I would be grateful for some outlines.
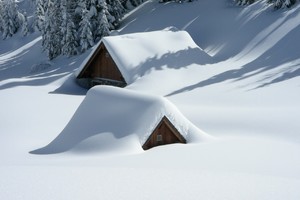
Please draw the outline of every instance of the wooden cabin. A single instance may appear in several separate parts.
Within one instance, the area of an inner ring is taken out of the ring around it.
[[[186,144],[192,139],[203,140],[209,139],[208,135],[203,132],[195,126],[186,118],[181,113],[174,104],[164,97],[143,93],[129,89],[110,86],[96,86],[90,89],[71,119],[63,130],[46,146],[33,153],[57,153],[66,151],[74,147],[89,138],[92,141],[95,135],[102,139],[95,141],[100,146],[99,150],[112,150],[106,147],[108,146],[120,148],[129,148],[130,151],[135,149],[141,151],[150,149],[157,146],[178,143]],[[100,145],[104,145],[103,149]]]
[[[170,68],[178,69],[178,67],[186,67],[186,60],[189,63],[206,64],[211,61],[211,57],[207,54],[197,45],[186,31],[180,31],[173,27],[168,28],[163,30],[147,32],[133,33],[121,35],[115,35],[103,37],[99,43],[94,47],[92,51],[82,63],[75,73],[77,82],[82,86],[89,89],[95,85],[111,85],[121,87],[128,85],[152,71],[155,71],[161,69],[166,65]]]
[[[152,133],[143,145],[142,148],[145,150],[147,150],[153,147],[163,145],[177,143],[186,143],[186,140],[179,132],[174,126],[168,119],[166,116],[164,116],[156,127]]]
[[[125,87],[127,84],[119,69],[106,47],[102,41],[100,44],[86,63],[83,68],[80,72],[77,77],[77,82],[82,86],[86,88],[90,88],[96,85],[111,85],[119,87]]]

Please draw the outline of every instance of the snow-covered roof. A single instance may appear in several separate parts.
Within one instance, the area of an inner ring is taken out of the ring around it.
[[[200,63],[206,63],[211,59],[192,39],[188,32],[179,30],[175,28],[166,28],[166,29],[157,31],[134,33],[122,35],[109,36],[105,37],[96,45],[99,46],[103,42],[105,46],[121,72],[127,84],[134,82],[138,78],[142,76],[152,69],[160,69],[165,66],[170,68],[175,67],[184,60],[193,60],[197,59]],[[81,65],[76,75],[77,76],[84,67],[87,62],[97,50],[97,48],[95,48]]]
[[[128,137],[130,141],[140,148],[145,142],[151,134],[163,117],[166,116],[184,138],[189,142],[196,138],[202,140],[208,137],[207,135],[196,127],[180,113],[180,112],[167,98],[136,92],[131,90],[110,86],[96,86],[89,90],[85,98],[70,121],[58,137],[45,147],[34,152],[36,153],[54,153],[66,151],[87,138],[98,134],[111,133],[116,140]]]

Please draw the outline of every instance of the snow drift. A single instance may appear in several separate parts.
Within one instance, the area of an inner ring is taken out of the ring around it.
[[[187,120],[173,104],[165,98],[152,95],[144,94],[125,89],[118,88],[110,86],[96,86],[87,93],[86,97],[64,130],[48,145],[40,149],[30,152],[36,154],[47,154],[63,152],[68,150],[88,138],[100,134],[106,134],[103,138],[106,142],[115,144],[119,139],[128,138],[125,142],[129,142],[132,149],[138,150],[142,150],[141,146],[146,140],[163,117],[166,116],[187,141],[189,143],[209,138],[209,136],[200,130]]]

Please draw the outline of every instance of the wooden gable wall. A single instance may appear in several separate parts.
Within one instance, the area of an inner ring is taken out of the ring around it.
[[[186,139],[182,136],[170,121],[164,116],[153,132],[149,137],[142,147],[145,150],[149,149],[156,146],[169,144],[176,143],[186,143]]]
[[[80,79],[85,78],[93,80],[94,79],[105,79],[122,82],[126,84],[126,83],[120,71],[111,56],[107,50],[107,49],[103,43],[101,43],[97,50],[95,52],[88,61],[83,69],[80,73],[77,78]]]

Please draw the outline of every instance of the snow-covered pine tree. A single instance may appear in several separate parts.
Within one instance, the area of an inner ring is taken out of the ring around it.
[[[274,8],[277,9],[283,8],[286,7],[288,8],[295,4],[296,0],[276,0],[274,4]]]
[[[26,12],[23,14],[20,13],[19,15],[20,21],[21,19],[22,29],[22,35],[24,36],[28,35],[29,32],[28,21]]]
[[[51,60],[61,54],[61,44],[62,36],[60,28],[61,28],[62,18],[61,14],[62,14],[59,0],[48,0],[47,6],[47,10],[45,14],[45,25],[44,30],[42,34],[42,39],[43,37],[42,43],[44,50],[47,51],[48,58]]]
[[[69,9],[68,13],[69,12],[71,14],[73,22],[76,28],[78,28],[79,23],[81,20],[81,16],[79,15],[78,14],[76,10],[81,0],[67,0],[68,5]]]
[[[108,11],[108,6],[110,5],[108,5],[106,0],[98,0],[98,4],[100,8],[100,11],[103,10],[104,7],[105,14],[109,25],[109,29],[111,30],[116,28],[115,27],[114,25],[116,20],[114,16]]]
[[[130,2],[132,6],[137,7],[139,4],[138,0],[129,0],[129,2]]]
[[[66,38],[66,34],[65,34],[67,30],[67,7],[66,3],[67,4],[66,0],[61,0],[61,4],[60,7],[61,5],[62,16],[62,20],[60,28],[62,36],[61,45],[63,46],[65,44]]]
[[[145,1],[143,0],[128,0],[131,4],[132,5],[135,7],[136,7],[143,3]]]
[[[85,5],[86,7],[86,0],[83,1],[83,0],[68,0],[68,3],[70,7],[71,13],[70,13],[72,16],[74,24],[76,28],[77,29],[78,29],[79,23],[81,20],[81,15],[82,13],[80,8],[82,3],[83,2]]]
[[[44,29],[45,15],[45,9],[46,5],[44,0],[36,0],[36,1],[35,5],[36,3],[35,17],[33,26],[35,30],[42,31]]]
[[[107,36],[110,32],[120,21],[126,11],[121,3],[125,4],[128,1],[134,1],[136,6],[143,2],[143,0],[35,0],[37,5],[36,18],[37,16],[36,28],[41,29],[43,38],[42,42],[44,50],[47,51],[49,59],[52,59],[61,54],[70,55],[76,54],[79,44],[81,47],[82,52],[93,46],[95,41],[100,40],[103,36]],[[109,3],[109,9],[107,3]]]
[[[137,0],[139,5],[146,1],[147,0]]]
[[[96,38],[99,40],[103,37],[108,36],[110,34],[109,25],[105,12],[105,10],[102,10],[99,15],[100,20],[100,24],[98,30],[97,28],[97,32],[96,32],[99,37],[100,38]]]
[[[103,30],[105,30],[106,29],[101,26],[106,26],[106,24],[101,25],[100,22],[105,23],[108,21],[109,27],[109,29],[113,29],[115,28],[114,24],[116,20],[114,16],[112,16],[108,10],[108,6],[105,0],[90,0],[92,1],[87,1],[87,8],[88,12],[88,16],[90,20],[91,28],[93,36],[94,41],[98,41],[99,40],[103,37]],[[101,13],[103,10],[107,18],[102,20],[102,15]]]
[[[91,28],[93,34],[94,40],[95,40],[97,36],[96,35],[96,31],[99,26],[98,13],[98,0],[90,0],[88,4],[90,6],[88,7],[87,8],[88,12],[88,16],[90,20]]]
[[[20,26],[19,17],[19,13],[18,13],[16,4],[14,0],[6,0],[2,1],[2,10],[1,14],[2,22],[2,27],[3,39],[5,39],[8,37],[10,37],[17,32],[17,31]]]
[[[78,53],[77,46],[78,48],[77,38],[77,34],[74,22],[73,21],[73,17],[74,9],[72,8],[71,1],[63,0],[61,1],[62,13],[62,23],[61,27],[62,39],[62,54],[69,56],[75,55]]]
[[[267,3],[273,3],[274,8],[276,9],[285,8],[289,8],[295,4],[296,2],[296,0],[268,0]]]
[[[284,5],[284,7],[290,8],[292,6],[296,3],[296,0],[285,0]]]
[[[274,8],[277,9],[284,7],[283,6],[284,0],[276,0],[274,3]]]
[[[108,21],[107,16],[107,15],[111,16],[110,15],[108,12],[108,8],[106,3],[105,0],[98,0],[97,10],[99,10],[98,16],[98,20],[99,24],[94,31],[94,39],[95,41],[99,41],[102,37],[109,35],[110,30],[110,26],[111,26]]]
[[[4,1],[0,0],[0,33],[4,32],[3,31],[3,25],[4,21],[3,23],[3,17],[2,16],[4,12],[3,9],[3,2]]]
[[[77,6],[75,8],[75,14],[81,15],[82,14],[82,10],[87,7],[87,5],[86,0],[79,0]]]
[[[266,3],[273,4],[273,5],[275,9],[286,8],[284,7],[289,8],[294,5],[297,1],[298,0],[267,0]],[[257,0],[233,0],[239,5],[248,5],[253,3]]]
[[[69,20],[67,20],[66,28],[64,34],[64,39],[61,41],[64,41],[62,45],[62,54],[69,56],[76,55],[78,54],[78,50],[77,49],[78,45],[77,38],[77,34],[75,26],[72,19],[71,18],[69,12],[67,15],[67,18],[69,18]]]
[[[62,18],[61,1],[62,0],[53,0],[54,4],[54,9],[52,13],[53,17],[54,24],[53,29],[54,39],[57,46],[57,53],[55,54],[60,55],[61,53],[62,45],[61,43],[63,35],[62,31],[61,33]]]
[[[80,43],[79,41],[81,48],[81,52],[83,52],[85,51],[89,48],[94,45],[94,42],[92,30],[92,26],[90,22],[89,11],[87,10],[85,6],[82,9],[82,19],[79,24],[79,31]]]
[[[239,5],[248,5],[253,3],[257,0],[235,0],[235,2]]]
[[[119,0],[107,0],[108,7],[108,11],[115,19],[115,21],[113,23],[114,27],[117,27],[120,22],[121,18],[124,16],[125,10],[125,9]]]
[[[86,0],[79,0],[77,6],[75,8],[75,15],[81,15],[82,13],[83,8],[86,7]]]
[[[48,0],[47,4],[48,5],[46,6],[50,8],[45,12],[45,17],[44,28],[42,32],[42,42],[43,50],[47,52],[47,55],[50,60],[54,58],[55,56],[53,52],[54,52],[55,45],[53,41],[53,34],[51,34],[52,30],[52,23],[53,23],[51,19],[50,11],[52,10],[53,4],[52,0]]]

